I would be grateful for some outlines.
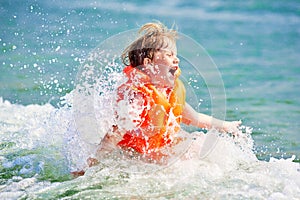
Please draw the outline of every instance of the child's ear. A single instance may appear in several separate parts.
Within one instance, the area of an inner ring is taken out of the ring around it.
[[[146,66],[151,63],[152,63],[151,59],[149,58],[144,58],[143,63],[144,66]]]

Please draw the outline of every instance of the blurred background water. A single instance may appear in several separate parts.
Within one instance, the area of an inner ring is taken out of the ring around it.
[[[192,38],[204,47],[216,64],[222,75],[226,91],[227,103],[227,119],[232,120],[241,119],[244,124],[253,128],[252,136],[255,143],[255,153],[258,159],[268,161],[271,157],[280,158],[289,158],[294,154],[298,163],[300,156],[300,59],[299,55],[300,49],[300,1],[261,1],[257,0],[245,1],[169,1],[156,0],[152,1],[79,1],[51,0],[47,1],[31,0],[18,1],[14,0],[0,1],[0,96],[11,103],[14,109],[9,109],[6,104],[2,105],[0,122],[1,128],[1,150],[12,147],[12,138],[4,135],[13,132],[13,126],[22,127],[18,118],[27,109],[21,105],[34,107],[39,114],[46,107],[36,108],[34,104],[43,105],[49,103],[57,107],[61,97],[73,90],[77,72],[81,62],[87,55],[92,50],[104,40],[118,33],[138,27],[147,22],[158,20],[170,27],[174,24],[178,27],[178,31]],[[209,105],[209,99],[204,99],[201,109],[204,113]],[[31,119],[33,125],[42,118]],[[14,150],[22,150],[16,146]],[[6,124],[9,118],[10,124]],[[34,165],[39,166],[40,162]]]

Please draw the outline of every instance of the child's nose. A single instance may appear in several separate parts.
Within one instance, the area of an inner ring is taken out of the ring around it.
[[[178,57],[175,57],[173,63],[175,64],[179,64],[180,60]]]

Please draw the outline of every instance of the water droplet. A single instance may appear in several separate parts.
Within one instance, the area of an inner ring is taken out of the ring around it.
[[[55,50],[56,52],[60,50],[60,48],[62,47],[58,46],[57,47]]]

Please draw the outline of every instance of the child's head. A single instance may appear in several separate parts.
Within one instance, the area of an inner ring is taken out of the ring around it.
[[[174,87],[175,81],[180,74],[179,65],[178,67],[179,61],[177,57],[177,51],[176,44],[177,34],[175,30],[167,29],[163,24],[159,23],[148,23],[141,27],[139,33],[143,34],[139,38],[126,48],[122,55],[123,63],[126,65],[131,65],[132,67],[136,67],[144,72],[150,79],[151,83],[156,85],[160,87]]]
[[[132,67],[136,67],[140,66],[144,64],[144,59],[146,58],[152,60],[155,52],[160,50],[167,49],[176,49],[176,45],[177,33],[175,30],[169,29],[161,23],[157,22],[158,23],[148,23],[144,25],[140,28],[139,32],[141,36],[125,49],[122,55],[122,60],[125,65],[131,65]]]

